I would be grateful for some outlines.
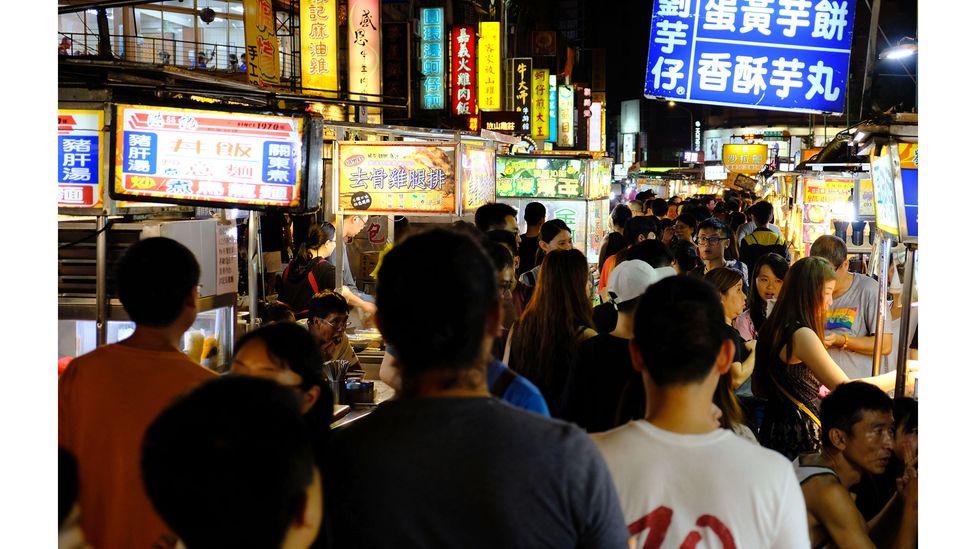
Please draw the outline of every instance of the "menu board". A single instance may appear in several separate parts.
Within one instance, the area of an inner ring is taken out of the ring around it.
[[[236,207],[261,206],[299,207],[301,198],[303,119],[298,117],[273,116],[149,106],[119,105],[117,112],[113,197],[160,202],[194,203],[219,205],[232,204]]]
[[[590,162],[590,168],[587,197],[591,199],[604,198],[609,196],[611,190],[612,178],[612,170],[613,160],[608,157],[603,159],[595,159]]]
[[[58,208],[101,208],[103,204],[103,187],[105,179],[104,164],[106,143],[102,135],[102,129],[104,125],[104,112],[100,110],[66,110],[58,109]]]
[[[894,236],[898,236],[898,215],[895,197],[895,168],[893,158],[897,157],[896,149],[890,145],[883,148],[882,155],[872,159],[871,166],[874,191],[876,218],[876,226],[882,231]]]
[[[504,156],[496,156],[496,174],[497,179],[496,194],[500,197],[576,198],[584,198],[583,161],[578,159],[570,159],[537,157],[533,158]]]
[[[495,189],[495,149],[490,147],[480,147],[461,144],[461,177],[462,199],[462,212],[470,212],[487,203],[494,201]]]
[[[371,214],[423,213],[430,214],[454,214],[457,206],[455,164],[456,145],[344,142],[339,144],[338,206],[340,211],[367,211]]]
[[[837,217],[850,217],[853,213],[850,200],[854,185],[853,179],[843,179],[827,178],[823,179],[809,178],[804,178],[803,225],[803,242],[808,244],[813,242],[822,235],[830,233],[830,223]]]
[[[869,218],[872,220],[875,214],[874,199],[874,187],[871,178],[862,178],[858,180],[856,204],[857,204],[857,215],[862,221]]]

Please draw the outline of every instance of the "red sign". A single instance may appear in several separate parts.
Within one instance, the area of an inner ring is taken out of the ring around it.
[[[476,56],[476,34],[473,26],[461,26],[452,28],[451,35],[452,66],[450,87],[452,91],[452,114],[459,116],[468,116],[476,113],[476,82],[475,78]]]

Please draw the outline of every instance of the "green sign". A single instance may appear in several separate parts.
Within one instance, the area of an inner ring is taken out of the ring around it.
[[[535,158],[496,156],[496,196],[501,197],[573,198],[584,198],[583,161],[576,159],[546,158]]]

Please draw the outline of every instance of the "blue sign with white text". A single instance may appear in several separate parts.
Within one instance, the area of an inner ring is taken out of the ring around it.
[[[293,180],[297,168],[296,163],[297,151],[292,143],[286,142],[267,141],[263,145],[262,168],[262,181],[266,183],[287,184]]]
[[[855,9],[854,0],[655,0],[652,22],[644,95],[649,98],[664,98],[682,101],[773,110],[819,113],[842,113],[844,109]]]
[[[901,171],[903,194],[903,199],[905,212],[907,236],[918,238],[918,169],[905,169],[904,167]]]
[[[58,136],[58,183],[87,184],[96,185],[98,181],[99,153],[99,136],[71,135]]]
[[[158,134],[145,132],[123,131],[123,137],[124,141],[123,152],[124,171],[129,173],[144,174],[155,174],[158,143]]]

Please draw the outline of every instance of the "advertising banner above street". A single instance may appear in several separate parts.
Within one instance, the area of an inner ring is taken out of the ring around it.
[[[648,98],[666,98],[678,101],[813,113],[843,113],[855,13],[854,0],[656,0],[652,17],[644,94]]]
[[[454,214],[456,209],[456,192],[455,145],[446,146],[419,144],[375,143],[350,142],[339,144],[338,210],[345,212],[367,211],[371,214],[422,213],[429,214]]]

